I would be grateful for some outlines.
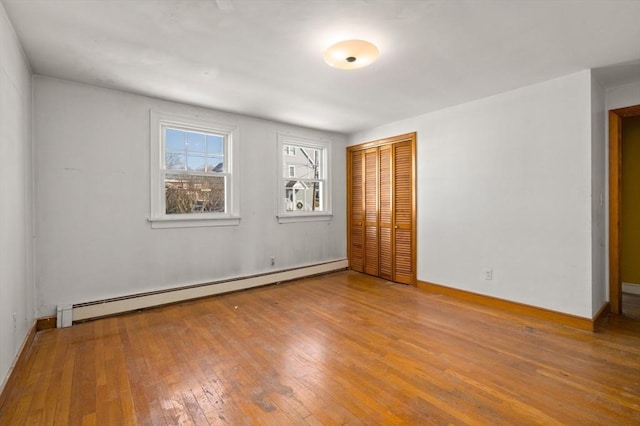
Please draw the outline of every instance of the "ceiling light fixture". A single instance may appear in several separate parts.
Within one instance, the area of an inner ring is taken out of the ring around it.
[[[329,65],[336,68],[347,70],[361,68],[371,64],[377,59],[379,52],[377,47],[371,43],[363,40],[346,40],[332,45],[325,51],[324,56],[325,62]]]

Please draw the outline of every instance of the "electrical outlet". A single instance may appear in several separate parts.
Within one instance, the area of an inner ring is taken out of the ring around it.
[[[492,280],[493,278],[493,272],[491,268],[486,268],[483,270],[483,274],[484,280]]]
[[[275,257],[271,256],[273,257],[270,257],[270,262],[271,266],[275,266]]]

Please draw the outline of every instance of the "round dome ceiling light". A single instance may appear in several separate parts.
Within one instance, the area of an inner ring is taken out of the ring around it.
[[[325,51],[324,56],[325,62],[329,65],[336,68],[348,70],[361,68],[371,64],[377,59],[379,52],[377,47],[371,43],[363,40],[346,40],[332,45]]]

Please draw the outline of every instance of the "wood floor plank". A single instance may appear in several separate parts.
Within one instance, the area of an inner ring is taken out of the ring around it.
[[[4,406],[0,408],[0,425],[30,424],[135,425],[278,425],[371,424],[630,425],[640,424],[640,321],[631,309],[627,316],[609,317],[597,333],[577,330],[405,286],[353,272],[341,272],[93,321],[67,328],[39,332]]]
[[[65,424],[71,421],[71,414],[76,414],[70,412],[71,407],[72,393],[74,389],[74,381],[73,381],[75,365],[75,359],[77,350],[77,346],[69,346],[65,352],[61,378],[60,379],[60,387],[58,395],[56,399],[54,424]],[[76,393],[75,397],[80,397]]]

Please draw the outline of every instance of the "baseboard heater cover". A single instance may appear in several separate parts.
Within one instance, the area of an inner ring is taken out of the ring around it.
[[[177,288],[137,294],[91,302],[74,304],[72,310],[72,321],[77,322],[102,317],[158,306],[225,293],[287,281],[346,269],[349,263],[346,259],[324,263],[243,277],[217,281]]]

